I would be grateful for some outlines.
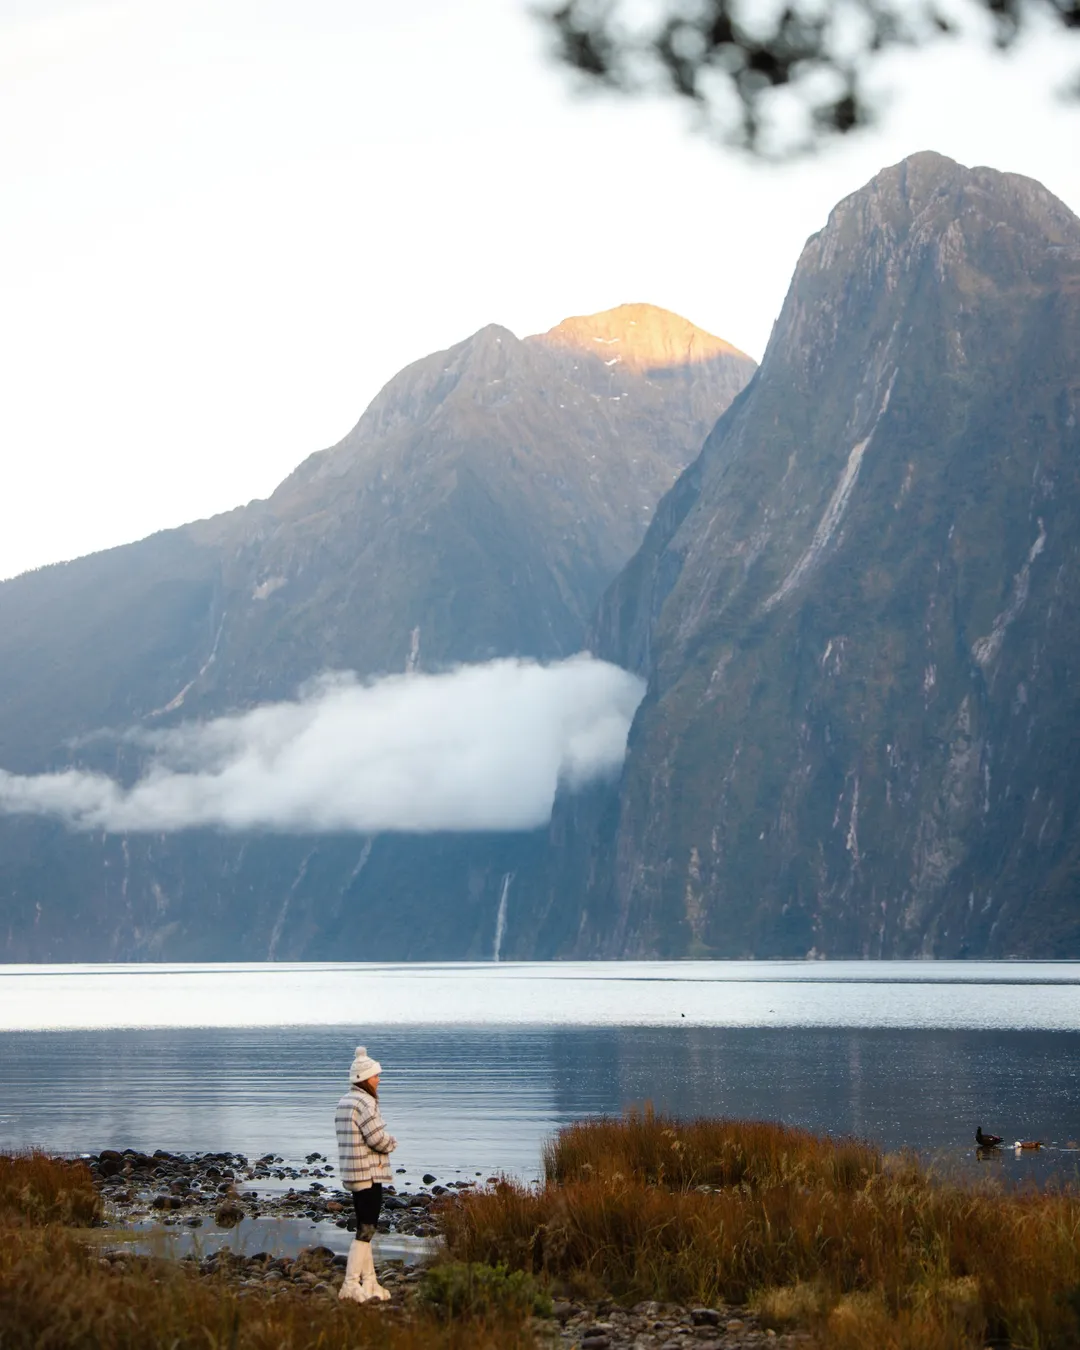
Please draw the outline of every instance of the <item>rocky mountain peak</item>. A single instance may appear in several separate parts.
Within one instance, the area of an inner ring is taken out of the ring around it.
[[[570,317],[543,334],[536,335],[525,341],[586,352],[599,357],[607,364],[619,363],[635,371],[647,371],[700,364],[721,356],[745,356],[737,348],[669,311],[647,303],[626,304],[592,315]]]
[[[789,371],[792,358],[803,369],[800,378],[816,380],[834,351],[847,346],[854,330],[864,334],[858,347],[877,350],[882,359],[872,381],[876,388],[903,335],[909,301],[921,293],[920,305],[939,304],[939,328],[949,328],[987,286],[1004,294],[1055,276],[1063,257],[1080,260],[1080,220],[1046,188],[1030,178],[983,167],[969,168],[935,152],[920,152],[882,171],[835,207],[823,229],[807,241],[763,362],[763,372],[778,366]]]
[[[1017,212],[1041,218],[1051,231],[1075,235],[1076,217],[1048,189],[1032,178],[981,166],[969,167],[936,152],[922,151],[880,171],[864,186],[840,202],[831,213],[823,234],[834,232],[853,219],[869,231],[887,224],[900,232],[931,210],[959,211],[991,228],[1004,217]]]

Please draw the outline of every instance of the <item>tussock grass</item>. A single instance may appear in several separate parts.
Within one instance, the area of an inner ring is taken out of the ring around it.
[[[760,1189],[776,1185],[791,1184],[846,1190],[861,1186],[884,1168],[880,1152],[864,1142],[847,1139],[836,1141],[778,1123],[705,1118],[682,1122],[646,1110],[627,1112],[623,1119],[602,1118],[579,1122],[564,1128],[544,1149],[544,1168],[547,1181],[556,1183],[624,1177],[651,1185],[680,1189],[703,1185]]]
[[[441,1214],[450,1252],[460,1261],[506,1261],[574,1292],[685,1303],[752,1302],[777,1326],[809,1321],[826,1345],[907,1350],[981,1350],[988,1340],[1049,1350],[1080,1345],[1080,1194],[1071,1191],[1012,1193],[933,1180],[912,1159],[888,1161],[863,1145],[835,1144],[778,1127],[732,1122],[696,1122],[689,1126],[638,1114],[565,1129],[546,1152],[547,1181],[533,1190],[507,1182],[464,1198]],[[665,1150],[687,1161],[681,1176],[666,1163]],[[700,1184],[721,1186],[713,1192],[693,1189]]]
[[[213,1350],[356,1350],[529,1350],[533,1343],[527,1322],[532,1303],[504,1296],[455,1309],[458,1319],[449,1323],[442,1308],[420,1308],[404,1316],[399,1308],[373,1310],[311,1295],[239,1288],[226,1279],[204,1280],[182,1263],[165,1259],[113,1263],[75,1230],[100,1219],[102,1207],[87,1166],[34,1153],[0,1157],[0,1347],[4,1350]],[[533,1297],[532,1280],[503,1273],[501,1288]]]
[[[7,1224],[60,1224],[72,1226],[89,1226],[99,1221],[103,1214],[102,1202],[94,1187],[92,1176],[84,1163],[53,1158],[37,1150],[22,1154],[0,1156],[0,1222]]]
[[[391,1306],[375,1309],[341,1304],[325,1296],[294,1294],[280,1296],[199,1279],[178,1262],[146,1260],[127,1270],[90,1253],[76,1238],[58,1229],[24,1228],[0,1230],[0,1342],[6,1350],[212,1350],[408,1350],[529,1350],[533,1340],[524,1320],[461,1318],[452,1322],[420,1308],[406,1316]]]

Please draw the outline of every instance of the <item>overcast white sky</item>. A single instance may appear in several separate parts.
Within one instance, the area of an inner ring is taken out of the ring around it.
[[[306,455],[341,438],[379,387],[403,365],[496,320],[524,336],[566,317],[640,299],[669,307],[760,357],[802,244],[835,202],[885,165],[923,147],[1036,177],[1080,211],[1080,113],[1055,101],[1053,91],[1080,63],[1080,47],[1056,34],[1008,60],[951,47],[890,71],[894,100],[881,129],[790,170],[750,165],[694,136],[682,109],[573,97],[570,77],[549,63],[523,0],[115,0],[0,0],[0,577],[142,536],[265,494]]]

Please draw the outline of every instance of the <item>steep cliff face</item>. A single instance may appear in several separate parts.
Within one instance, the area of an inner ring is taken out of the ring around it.
[[[1076,755],[1080,683],[1080,222],[1038,183],[922,153],[886,171],[836,208],[824,230],[808,242],[760,370],[708,439],[701,456],[661,504],[641,550],[603,599],[595,644],[601,654],[649,676],[618,796],[598,805],[566,804],[557,822],[586,890],[585,916],[570,922],[550,890],[543,905],[547,949],[607,954],[855,955],[1071,954],[1080,949],[1080,756]]]
[[[327,669],[350,669],[366,675],[516,654],[552,659],[580,649],[596,600],[642,539],[656,502],[694,456],[716,419],[754,372],[748,357],[673,315],[649,306],[627,306],[523,340],[494,325],[409,367],[389,383],[340,445],[310,457],[271,497],[220,517],[0,585],[0,767],[25,774],[77,764],[129,778],[139,770],[136,753],[118,733],[133,726],[161,727],[294,694],[299,683]],[[531,867],[542,836],[235,836],[197,830],[168,836],[77,835],[52,822],[11,817],[0,821],[0,954],[4,959],[390,957],[491,955],[504,880]]]

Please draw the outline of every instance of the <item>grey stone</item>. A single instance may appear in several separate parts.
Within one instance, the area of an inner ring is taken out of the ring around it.
[[[719,1311],[713,1308],[705,1307],[697,1307],[690,1310],[691,1323],[696,1326],[718,1326],[722,1317]]]

